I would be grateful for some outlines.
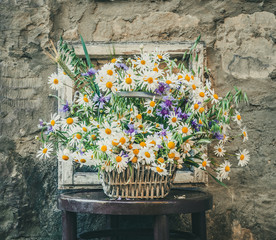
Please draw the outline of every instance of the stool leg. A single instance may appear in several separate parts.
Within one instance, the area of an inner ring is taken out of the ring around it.
[[[168,220],[166,215],[157,215],[156,217],[155,215],[154,226],[154,240],[169,240],[169,229]]]
[[[65,211],[63,211],[62,214],[62,230],[63,228],[62,236],[62,240],[77,240],[77,224],[76,213]]]
[[[119,227],[119,216],[115,215],[107,215],[106,218],[106,225],[107,229],[118,229]],[[118,240],[118,237],[109,237],[107,238],[105,239],[107,240]]]
[[[192,232],[199,237],[200,237],[201,240],[207,240],[206,229],[206,221],[205,212],[203,211],[204,212],[192,213]]]

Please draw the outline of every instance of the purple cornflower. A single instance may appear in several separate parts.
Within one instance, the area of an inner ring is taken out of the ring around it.
[[[66,104],[62,106],[63,107],[59,110],[62,112],[69,112],[70,110],[69,104],[67,100],[66,103]]]
[[[161,131],[157,133],[159,136],[163,136],[163,137],[167,135],[167,130],[168,128],[165,129],[163,125],[162,124],[159,126],[163,129]]]
[[[126,132],[126,133],[131,135],[134,134],[132,133],[137,134],[137,130],[134,129],[134,124],[128,124],[128,128],[130,129],[124,131]]]
[[[219,132],[215,132],[213,136],[213,138],[215,138],[219,140],[223,140],[224,139],[224,135]]]
[[[98,71],[93,68],[91,68],[85,73],[81,73],[82,76],[91,76],[96,74],[97,72]]]
[[[176,100],[172,97],[167,96],[163,97],[163,99],[164,101],[159,105],[163,108],[168,108],[174,105],[175,104],[171,101]]]
[[[159,109],[157,109],[156,114],[159,116],[166,118],[170,116],[170,110],[167,108],[166,107],[162,108],[161,110]]]
[[[95,106],[99,106],[99,109],[103,109],[104,105],[109,102],[109,101],[111,97],[111,95],[108,95],[104,97],[105,96],[102,96],[101,92],[100,95],[95,94],[94,98],[93,96],[93,101],[95,102]]]
[[[41,129],[44,125],[44,123],[42,119],[39,119],[39,125],[38,125]]]
[[[47,127],[47,131],[45,131],[45,135],[46,133],[47,135],[51,133],[52,131],[53,133],[53,129],[52,125],[51,125]]]
[[[129,69],[124,63],[116,63],[115,66],[122,69],[126,71]]]
[[[166,94],[169,90],[170,88],[168,84],[161,82],[159,82],[158,85],[157,89],[155,89],[155,91],[158,95],[162,95]]]

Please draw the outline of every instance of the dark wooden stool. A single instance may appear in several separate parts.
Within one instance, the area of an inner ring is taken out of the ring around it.
[[[60,194],[58,201],[58,208],[63,211],[62,216],[63,236],[62,240],[77,240],[77,222],[76,213],[82,213],[101,214],[114,216],[115,217],[119,215],[150,215],[154,216],[154,229],[140,229],[136,230],[132,229],[112,229],[100,231],[87,232],[79,235],[79,239],[88,239],[112,236],[135,236],[139,235],[143,236],[148,235],[152,235],[154,240],[167,240],[171,237],[181,237],[181,239],[199,239],[206,240],[206,224],[205,211],[212,208],[212,195],[198,189],[173,189],[168,196],[163,199],[155,200],[111,200],[104,194],[102,190],[98,190]],[[167,215],[172,214],[180,214],[183,213],[192,213],[192,233],[176,232],[170,232],[169,229]]]

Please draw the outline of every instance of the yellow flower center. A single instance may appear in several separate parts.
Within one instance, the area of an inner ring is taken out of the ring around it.
[[[130,144],[128,147],[128,149],[132,149],[134,147]]]
[[[87,132],[87,128],[85,127],[84,127],[81,129],[85,132]]]
[[[218,148],[218,152],[222,152],[222,149],[220,148]]]
[[[125,144],[126,140],[123,136],[120,140],[120,142],[122,145]]]
[[[164,161],[164,158],[161,157],[156,160],[160,163],[164,163],[165,159]]]
[[[194,108],[195,110],[198,109],[199,105],[196,103],[195,105],[194,103]]]
[[[144,65],[146,64],[146,61],[145,60],[141,60],[141,64]]]
[[[181,75],[179,75],[178,78],[178,80],[184,77]]]
[[[107,147],[108,146],[104,145],[101,147],[101,151],[105,152],[106,150],[107,152]]]
[[[186,75],[185,77],[185,81],[186,79],[189,83],[190,79],[189,75]]]
[[[175,153],[169,153],[168,156],[170,158],[174,158],[175,157]]]
[[[247,134],[244,130],[243,134],[245,138],[247,135]]]
[[[87,103],[89,101],[86,95],[83,97],[83,101]]]
[[[44,148],[42,152],[44,153],[42,154],[46,154],[48,150],[47,148]]]
[[[81,134],[77,133],[76,136],[77,139],[81,139],[82,138]]]
[[[142,120],[142,116],[143,115],[139,114],[135,117],[140,120],[141,118]]]
[[[241,116],[239,115],[237,115],[237,119],[240,120],[241,120]]]
[[[188,128],[187,127],[183,127],[182,129],[182,133],[187,133],[188,132]]]
[[[87,161],[84,159],[80,159],[81,164],[82,163],[85,163]]]
[[[59,80],[55,78],[53,81],[54,84],[58,84],[59,82]]]
[[[155,68],[154,66],[153,71],[158,72],[158,68],[156,66]]]
[[[172,83],[172,81],[170,80],[166,80],[166,84],[168,84],[168,85]]]
[[[155,107],[156,103],[153,101],[151,101],[149,105],[151,106],[149,107]]]
[[[96,135],[92,134],[91,136],[92,140],[96,140]]]
[[[66,75],[67,75],[66,72],[63,71],[63,74]]]
[[[112,140],[112,144],[113,146],[117,146],[119,144],[116,140]]]
[[[154,145],[156,145],[156,143],[153,139],[150,143]]]
[[[192,86],[193,90],[196,90],[196,85],[194,83]]]
[[[122,161],[122,157],[121,156],[117,156],[116,159],[117,162],[121,162]]]
[[[111,134],[111,129],[107,128],[106,127],[105,132],[108,136],[109,135]]]
[[[62,155],[62,159],[64,160],[68,160],[70,158],[66,155]]]
[[[199,95],[200,97],[204,97],[205,95],[205,93],[204,92],[200,92]]]
[[[107,82],[106,85],[106,87],[110,89],[111,87],[112,89],[113,83],[111,82]]]
[[[160,172],[158,173],[163,172],[163,169],[159,168],[161,167],[156,167],[157,172]]]
[[[132,163],[137,163],[138,158],[135,156],[134,156],[132,160],[131,159]]]
[[[199,124],[202,124],[203,123],[201,119],[199,119]]]
[[[150,114],[151,112],[151,110],[148,110],[147,113]]]
[[[207,163],[206,161],[203,161],[202,164],[203,167],[206,167]]]
[[[146,143],[145,142],[141,142],[140,145],[141,147],[145,147],[146,145]]]
[[[52,119],[50,123],[53,127],[55,125],[55,121],[53,120]]]
[[[157,122],[156,127],[158,128],[160,126]]]
[[[225,167],[225,171],[228,172],[230,171],[230,167],[228,165]]]
[[[200,113],[204,112],[204,110],[205,110],[202,106],[199,110]]]
[[[139,154],[139,150],[138,149],[134,149],[133,152],[136,156],[137,155]]]
[[[128,77],[128,79],[127,77],[125,81],[127,84],[131,84],[132,83],[132,79]]]
[[[149,152],[145,152],[145,156],[148,158],[150,158],[150,156],[151,156]]]
[[[74,122],[73,118],[69,118],[71,117],[67,118],[66,122],[68,122],[66,123],[70,125]]]
[[[218,95],[216,94],[214,94],[213,97],[218,100]]]
[[[113,71],[111,70],[107,70],[107,74],[111,76],[113,75]]]
[[[111,61],[111,63],[115,63],[116,62],[116,58],[113,58]]]
[[[171,141],[171,142],[168,143],[168,148],[173,149],[175,148],[175,143]]]
[[[161,54],[160,56],[158,53],[157,57],[160,59],[162,59],[163,58]]]
[[[194,76],[192,74],[191,76],[192,80],[194,80]]]
[[[153,83],[153,78],[151,77],[150,76],[147,80],[148,83],[151,84]]]
[[[240,160],[244,160],[245,157],[242,153],[240,156]]]
[[[177,118],[175,117],[173,117],[172,120],[173,123],[177,122]]]

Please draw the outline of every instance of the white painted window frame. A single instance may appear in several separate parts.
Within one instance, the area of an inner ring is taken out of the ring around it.
[[[177,57],[182,57],[185,52],[190,49],[193,44],[192,42],[181,42],[183,43],[175,42],[134,42],[116,43],[95,42],[86,44],[88,52],[92,59],[101,60],[109,60],[114,48],[116,52],[116,56],[124,56],[128,57],[140,53],[140,48],[142,43],[144,52],[150,52],[157,48],[169,53],[172,58]],[[73,162],[59,160],[58,167],[58,189],[89,189],[102,188],[101,183],[97,172],[78,172],[74,173]],[[206,172],[195,168],[194,171],[178,171],[173,185],[178,186],[194,184],[207,184],[208,176]],[[195,49],[191,52],[193,59],[191,63],[192,67],[197,74],[199,66],[200,68],[199,78],[203,79],[204,69],[206,65],[206,49],[203,42],[199,42]],[[59,90],[58,94],[61,99],[70,103],[72,103],[73,95],[72,87],[66,86]],[[70,42],[69,44],[74,47],[76,55],[85,58],[84,53],[80,42]],[[198,55],[198,59],[196,62],[195,60],[196,53]],[[62,107],[59,102],[59,109]]]

